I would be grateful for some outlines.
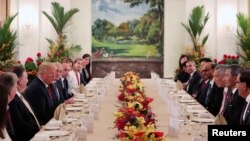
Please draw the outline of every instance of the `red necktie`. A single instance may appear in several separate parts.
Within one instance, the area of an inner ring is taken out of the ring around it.
[[[50,98],[53,99],[51,90],[49,86],[47,88],[49,95]]]

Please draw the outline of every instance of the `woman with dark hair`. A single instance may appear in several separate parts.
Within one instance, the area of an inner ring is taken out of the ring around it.
[[[11,140],[6,130],[6,125],[7,111],[6,113],[7,109],[8,99],[8,94],[9,92],[6,86],[1,83],[0,84],[0,140],[3,141],[11,141]]]
[[[83,67],[82,72],[83,76],[83,80],[86,84],[92,79],[91,66],[91,56],[89,54],[85,54],[82,56],[83,62]]]
[[[177,69],[175,79],[175,81],[179,81],[178,80],[182,82],[183,83],[187,82],[189,78],[189,74],[185,71],[185,62],[189,60],[188,56],[183,54],[182,54],[179,59],[179,69]]]

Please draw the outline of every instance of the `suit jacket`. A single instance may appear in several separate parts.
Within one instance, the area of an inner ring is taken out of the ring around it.
[[[208,97],[208,103],[205,103],[204,107],[211,113],[215,116],[219,113],[223,98],[223,92],[224,88],[219,88],[214,82],[212,89],[211,87],[211,91]]]
[[[53,97],[53,103],[55,108],[55,110],[57,106],[64,102],[64,98],[63,97],[60,93],[60,91],[58,87],[57,88],[57,83],[55,82],[54,84],[50,84],[49,86],[51,89],[51,90]],[[58,97],[59,94],[59,99]]]
[[[190,79],[188,83],[188,86],[187,93],[191,94],[191,95],[196,93],[199,82],[201,78],[201,77],[198,71],[195,71],[193,75]]]
[[[86,68],[83,68],[82,71],[83,81],[85,84],[85,85],[89,83],[89,82],[92,78],[92,74],[91,76],[90,72],[88,72]]]
[[[206,93],[207,93],[208,85],[207,83],[209,83],[209,81],[207,82],[206,80],[202,80],[198,85],[196,95],[197,93],[196,99],[201,105],[205,105]]]
[[[66,84],[63,84],[63,81],[60,79],[56,81],[56,84],[59,91],[60,97],[61,95],[61,100],[66,100],[72,97],[72,95],[68,93],[68,86],[67,79],[63,79],[66,81]]]
[[[250,103],[247,108],[246,105],[247,107],[247,102],[244,102],[244,104],[243,108],[241,112],[240,123],[242,125],[250,125]],[[245,117],[245,119],[243,122],[243,116],[245,109],[246,107],[247,109]]]
[[[35,78],[30,84],[28,88],[26,89],[25,93],[25,97],[33,109],[34,112],[40,124],[40,125],[44,125],[52,118],[54,113],[55,107],[48,91],[48,90],[45,85],[39,78]]]
[[[11,115],[12,125],[14,129],[15,138],[12,138],[13,141],[29,141],[39,130],[39,128],[37,124],[33,115],[32,114],[25,105],[18,95],[15,96],[15,97],[9,105],[10,113]]]
[[[233,95],[233,97],[231,101],[228,105],[224,111],[223,115],[225,118],[228,124],[235,125],[239,125],[240,123],[240,119],[241,113],[244,103],[245,99],[239,96],[238,93],[238,89]]]
[[[67,77],[68,85],[68,92],[71,93],[72,93],[72,89],[77,88],[79,87],[78,82],[76,75],[76,74],[72,69],[69,73],[69,76]],[[80,82],[80,74],[78,71],[77,75],[79,79]]]
[[[174,81],[178,81],[178,80],[182,82],[183,83],[187,82],[189,79],[190,74],[189,76],[189,74],[182,70],[181,70],[177,73],[176,78],[176,80]]]

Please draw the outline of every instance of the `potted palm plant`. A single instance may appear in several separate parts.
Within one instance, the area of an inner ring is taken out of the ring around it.
[[[56,2],[52,2],[52,16],[51,16],[47,13],[44,10],[43,13],[48,19],[51,23],[55,30],[58,36],[56,41],[52,41],[51,39],[46,38],[50,45],[49,47],[49,51],[47,60],[51,62],[58,61],[60,61],[65,58],[68,58],[73,55],[74,52],[79,52],[81,49],[82,48],[78,45],[71,45],[70,48],[67,44],[67,36],[63,33],[65,33],[64,30],[65,28],[68,24],[73,15],[77,13],[79,10],[75,8],[68,10],[70,11],[65,11],[63,7],[58,3]]]
[[[198,63],[201,57],[203,57],[204,53],[204,46],[208,38],[209,34],[206,34],[202,39],[201,35],[204,28],[209,18],[209,14],[208,12],[205,16],[204,10],[204,6],[198,6],[193,8],[191,13],[187,24],[183,23],[181,23],[182,25],[186,30],[189,34],[191,38],[193,45],[193,49],[191,54],[188,55]]]
[[[250,22],[248,18],[241,13],[238,13],[237,16],[237,22],[238,26],[237,31],[238,44],[240,48],[240,52],[239,50],[238,55],[242,58],[244,62],[242,63],[244,67],[250,68]]]
[[[15,18],[18,14],[13,15],[15,16],[11,16],[7,18],[2,27],[0,27],[0,70],[2,70],[6,68],[8,68],[18,63],[13,58],[14,56],[14,50],[17,45],[16,41],[17,37],[17,32],[13,30],[10,29],[11,24]]]

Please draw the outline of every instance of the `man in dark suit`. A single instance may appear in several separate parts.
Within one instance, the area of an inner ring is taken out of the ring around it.
[[[213,75],[214,67],[210,61],[210,63],[206,62],[204,62],[203,60],[202,65],[200,69],[200,74],[202,78],[202,80],[198,85],[197,90],[197,94],[196,98],[199,103],[204,106],[205,106],[205,102],[207,95],[207,91],[210,85],[210,81],[213,79]]]
[[[228,66],[225,72],[224,79],[223,79],[227,88],[227,91],[225,91],[224,96],[222,113],[226,120],[228,124],[231,124],[238,125],[240,120],[241,113],[245,99],[241,97],[238,95],[238,91],[236,87],[236,84],[237,76],[241,68],[239,65],[233,64],[235,65],[232,65]]]
[[[51,87],[55,96],[58,95],[60,96],[58,97],[57,98],[54,102],[55,102],[57,106],[58,105],[62,103],[70,104],[74,103],[74,98],[71,97],[73,96],[69,96],[68,91],[67,87],[66,89],[67,83],[67,82],[65,83],[62,77],[62,75],[65,75],[62,64],[57,62],[55,63],[56,67],[57,67],[55,80],[53,84],[51,84]],[[68,70],[70,69],[69,66],[70,67],[68,63],[67,62],[68,68]],[[69,74],[67,73],[65,79]],[[66,78],[65,81],[67,81]]]
[[[25,95],[27,100],[30,104],[31,105],[40,124],[40,125],[44,125],[53,117],[54,111],[56,107],[54,106],[53,99],[52,90],[47,86],[51,84],[52,84],[55,78],[56,66],[51,63],[47,62],[43,62],[39,67],[38,72],[38,77],[33,80],[30,84],[26,91],[25,90]]]
[[[184,83],[184,87],[186,87],[187,94],[188,92],[191,95],[195,94],[197,90],[198,85],[201,78],[201,77],[199,73],[196,69],[196,65],[194,61],[190,60],[188,61],[187,61],[186,65],[186,69],[187,71],[190,75],[190,77],[186,85]]]
[[[63,93],[65,99],[68,99],[74,96],[73,95],[72,93],[69,93],[68,88],[69,88],[68,86],[68,82],[66,78],[69,76],[69,72],[71,69],[69,64],[67,63],[62,63],[62,67],[63,71],[62,69],[61,80],[63,89],[62,93]]]
[[[12,72],[16,74],[18,78],[17,85],[18,85],[17,89],[17,93],[15,97],[9,105],[10,112],[12,121],[12,125],[14,129],[14,131],[15,137],[11,139],[14,141],[22,140],[23,141],[29,141],[40,129],[40,125],[34,113],[29,104],[24,98],[21,93],[26,89],[27,81],[28,83],[27,74],[24,68],[20,66],[18,66],[12,68]]]
[[[240,120],[240,124],[243,125],[250,125],[250,71],[246,69],[244,70],[243,70],[238,74],[236,82],[236,86],[238,90],[239,96],[245,99],[244,105],[241,112]]]
[[[215,65],[211,62],[205,62],[202,67],[201,70],[201,72],[205,80],[208,80],[207,85],[206,91],[205,91],[203,95],[199,95],[200,103],[211,113],[216,116],[218,113],[220,109],[221,104],[223,96],[223,88],[219,88],[214,82],[213,75],[215,67]]]

